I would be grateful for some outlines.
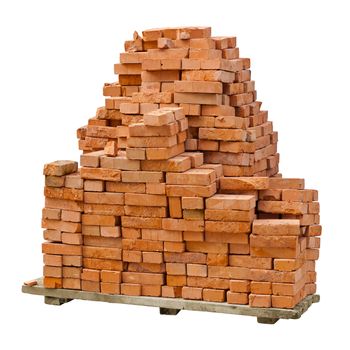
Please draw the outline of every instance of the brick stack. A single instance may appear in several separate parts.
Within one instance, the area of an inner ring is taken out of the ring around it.
[[[115,72],[119,74],[119,82],[104,85],[105,106],[97,109],[96,116],[89,119],[88,125],[78,130],[79,146],[82,151],[79,173],[75,162],[53,163],[46,166],[46,207],[43,212],[43,227],[47,228],[43,250],[45,256],[44,285],[49,288],[73,288],[102,293],[192,299],[264,307],[292,308],[307,295],[315,293],[316,283],[315,261],[318,257],[321,229],[316,191],[304,189],[304,179],[284,179],[278,171],[277,135],[256,97],[255,85],[251,78],[249,59],[240,58],[235,37],[211,37],[211,29],[191,27],[145,30],[142,37],[135,33],[134,39],[125,43],[127,52],[120,54],[120,64],[115,64]]]
[[[81,214],[83,209],[83,182],[80,176],[77,172],[78,164],[72,161],[58,161],[45,165],[44,169],[45,181],[45,207],[42,213],[42,226],[44,229],[44,238],[47,242],[43,243],[42,247],[44,263],[44,285],[49,288],[58,288],[81,289],[82,246]]]

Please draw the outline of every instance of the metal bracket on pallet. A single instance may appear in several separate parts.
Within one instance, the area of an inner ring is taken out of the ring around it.
[[[103,302],[127,304],[158,307],[161,315],[176,315],[182,310],[203,311],[243,315],[257,317],[257,323],[274,324],[280,319],[297,319],[301,317],[313,303],[319,302],[320,296],[316,294],[307,296],[298,304],[292,309],[270,308],[262,308],[250,307],[246,305],[241,305],[213,302],[187,300],[179,298],[171,298],[121,295],[114,295],[83,291],[66,289],[52,289],[44,288],[42,282],[42,278],[38,278],[35,286],[22,285],[22,292],[27,294],[40,295],[45,297],[45,303],[51,305],[61,305],[74,299],[81,300],[101,301]]]

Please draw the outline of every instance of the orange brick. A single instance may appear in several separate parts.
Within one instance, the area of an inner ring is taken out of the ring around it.
[[[208,253],[207,256],[207,265],[210,266],[227,266],[228,264],[228,255],[226,254],[222,254]]]
[[[81,267],[82,265],[82,256],[70,256],[64,255],[63,257],[62,255],[62,260],[63,266],[70,266]]]
[[[202,232],[184,231],[183,234],[183,240],[186,241],[204,241],[204,233]]]
[[[121,294],[136,296],[140,296],[141,294],[141,286],[140,284],[130,283],[122,283],[121,286]]]
[[[228,244],[224,243],[201,242],[186,242],[186,250],[190,252],[214,253],[219,254],[223,254],[228,253]]]
[[[70,245],[55,243],[43,243],[42,246],[42,253],[48,254],[59,255],[81,255],[82,253],[82,247],[80,246]]]
[[[207,271],[207,265],[193,264],[187,264],[187,275],[190,276],[207,277],[208,272]]]
[[[240,293],[249,293],[250,291],[250,281],[246,280],[230,280],[230,290],[231,292]]]
[[[160,297],[162,292],[161,291],[161,287],[163,286],[158,285],[154,285],[144,284],[142,285],[141,286],[141,295],[146,296]]]
[[[202,300],[203,290],[202,288],[190,287],[184,286],[182,289],[182,297],[183,299]]]
[[[44,287],[47,288],[62,288],[63,286],[63,282],[62,278],[46,277],[44,277],[43,282]]]
[[[223,190],[264,190],[269,188],[269,178],[267,177],[224,177],[220,179],[220,188]]]
[[[58,255],[43,254],[43,261],[45,265],[51,266],[55,266],[59,267],[63,265],[63,261],[62,256]]]
[[[216,289],[203,289],[203,300],[213,302],[224,302],[226,298],[226,294],[224,290]]]
[[[120,284],[116,283],[102,282],[100,284],[101,293],[108,294],[120,294]]]
[[[73,289],[80,290],[82,287],[82,281],[78,278],[63,278],[63,288],[66,289]],[[96,283],[94,282],[84,281],[87,283]]]
[[[177,275],[171,275],[167,274],[166,277],[166,283],[168,286],[175,287],[180,287],[185,286],[187,282],[186,277],[187,276]]]
[[[304,189],[304,183],[305,183],[304,179],[300,179],[294,178],[296,179],[290,178],[283,178],[274,177],[270,178],[270,184],[269,188],[272,189]]]
[[[87,269],[83,269],[82,271],[81,278],[82,280],[91,281],[99,282],[100,280],[100,271],[98,270]]]
[[[171,298],[180,298],[182,295],[182,287],[181,287],[162,286],[161,285],[162,291],[162,297]]]
[[[63,244],[81,245],[83,243],[83,239],[81,234],[75,233],[70,233],[62,232],[61,236],[61,240]]]
[[[51,176],[61,176],[72,173],[76,172],[78,167],[78,163],[74,161],[64,160],[60,160],[62,161],[56,161],[51,163],[45,164],[44,169],[44,175]]]
[[[182,213],[181,198],[177,197],[168,197],[169,203],[169,211],[170,217],[175,218],[182,218]]]
[[[164,251],[167,252],[178,252],[180,253],[185,251],[185,243],[181,242],[164,242]]]
[[[271,307],[271,295],[267,295],[253,294],[251,293],[249,296],[249,306],[254,307],[260,307],[267,308]]]
[[[45,277],[49,277],[62,278],[62,267],[50,266],[44,266],[43,269],[43,274]]]
[[[293,219],[277,219],[273,220],[263,219],[254,220],[253,224],[252,233],[259,235],[264,235],[273,236],[278,235],[285,236],[289,235],[300,236],[300,224],[299,220]]]
[[[163,253],[159,252],[142,252],[142,261],[145,263],[150,263],[159,264],[163,263]]]
[[[227,292],[227,303],[230,304],[244,304],[242,305],[248,304],[248,294],[246,293],[239,293],[228,291]]]
[[[186,264],[180,263],[166,263],[166,272],[171,275],[186,275]]]
[[[114,271],[102,270],[101,273],[101,281],[103,282],[116,284],[120,284],[121,282],[121,272],[119,271]]]
[[[121,260],[121,252],[122,250],[118,248],[96,247],[86,246],[83,246],[83,256],[86,258],[108,259],[117,260]]]
[[[249,210],[255,207],[255,197],[250,195],[239,195],[221,194],[217,194],[212,197],[207,199],[206,200],[206,209],[215,209],[224,210],[228,209],[235,210]]]
[[[271,282],[260,282],[252,281],[250,286],[251,290],[251,293],[256,294],[264,294],[268,295],[272,294],[272,286]]]
[[[122,260],[126,262],[142,262],[142,255],[140,251],[124,250],[122,252]]]
[[[182,208],[185,209],[204,209],[204,207],[203,198],[197,197],[183,197],[181,198],[182,204]]]

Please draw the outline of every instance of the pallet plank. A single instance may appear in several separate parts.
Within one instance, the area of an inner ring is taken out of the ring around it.
[[[297,319],[314,303],[319,301],[319,295],[311,295],[307,297],[302,301],[293,309],[267,308],[256,308],[245,305],[237,305],[224,303],[187,300],[179,298],[171,298],[121,295],[113,295],[75,290],[63,289],[53,289],[43,288],[42,279],[39,277],[37,286],[22,285],[22,292],[28,294],[46,296],[45,301],[48,296],[51,300],[58,299],[66,302],[73,299],[96,301],[146,306],[159,307],[161,314],[176,314],[181,310],[203,311],[232,314],[251,316],[258,317],[258,322],[273,324],[272,320],[285,319]],[[56,301],[56,305],[61,305]]]

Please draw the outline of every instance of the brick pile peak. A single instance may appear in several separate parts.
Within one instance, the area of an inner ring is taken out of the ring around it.
[[[192,299],[264,307],[292,308],[306,296],[316,292],[315,262],[318,258],[321,232],[317,191],[304,189],[304,180],[285,178],[278,172],[277,133],[257,97],[255,82],[251,80],[250,59],[240,57],[235,37],[211,37],[211,27],[186,27],[144,30],[141,35],[135,32],[132,40],[125,42],[125,52],[120,54],[120,62],[113,66],[119,80],[104,85],[105,106],[98,108],[95,117],[88,119],[88,125],[78,129],[79,147],[82,152],[79,165],[73,161],[58,161],[45,165],[45,205],[42,223],[44,229],[44,285],[48,288],[65,288],[104,293]]]

